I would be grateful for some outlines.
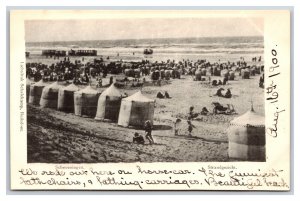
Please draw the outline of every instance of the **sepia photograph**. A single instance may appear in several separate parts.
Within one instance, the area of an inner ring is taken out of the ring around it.
[[[27,163],[85,163],[146,162],[198,162],[213,161],[217,162],[234,161],[265,161],[264,74],[264,22],[262,18],[186,18],[104,19],[66,20],[25,20],[26,64],[27,132]]]
[[[15,10],[10,13],[10,112],[11,116],[10,133],[11,189],[16,190],[150,190],[279,191],[291,191],[290,168],[290,14],[290,10]]]

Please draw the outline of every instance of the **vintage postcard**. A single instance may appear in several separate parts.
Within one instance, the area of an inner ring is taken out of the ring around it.
[[[92,10],[10,10],[10,129],[10,181],[12,190],[216,190],[287,191],[291,189],[290,174],[290,10]]]

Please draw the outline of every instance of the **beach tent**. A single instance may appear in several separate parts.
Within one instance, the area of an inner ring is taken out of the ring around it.
[[[160,71],[158,70],[156,70],[150,73],[150,75],[151,79],[154,80],[159,80],[160,75]]]
[[[235,76],[235,72],[233,71],[229,71],[229,80],[234,80]]]
[[[139,69],[134,69],[134,77],[136,78],[140,78],[141,70]]]
[[[43,88],[48,84],[46,83],[41,79],[40,81],[30,86],[29,102],[30,104],[39,105],[41,96],[42,94]]]
[[[257,74],[261,74],[261,70],[258,66],[255,70],[256,75]]]
[[[221,73],[222,77],[226,77],[225,78],[227,77],[228,79],[229,75],[229,71],[226,69],[222,70]]]
[[[146,75],[149,75],[150,73],[150,67],[148,65],[145,70]]]
[[[159,80],[160,76],[160,71],[159,70],[155,70],[154,73],[155,80]]]
[[[253,76],[255,76],[256,72],[256,68],[255,67],[251,67],[250,71],[250,75]]]
[[[177,78],[180,79],[181,75],[179,71],[176,67],[174,67],[172,73],[172,77],[173,79]]]
[[[228,135],[229,144],[228,151],[229,158],[234,159],[252,161],[266,161],[265,154],[265,120],[264,116],[258,114],[252,109],[241,116],[236,118],[230,122],[230,125],[227,131]]]
[[[216,76],[220,76],[221,74],[221,70],[217,67],[213,67],[213,75]]]
[[[91,87],[92,86],[87,86],[87,87],[79,91],[74,92],[74,109],[75,115],[80,116],[82,116],[95,117],[97,109],[97,104],[100,93],[96,90]]]
[[[242,79],[250,79],[250,73],[249,69],[242,69],[241,72]]]
[[[180,75],[180,76],[184,74],[183,71],[183,69],[181,68],[179,68],[178,71]]]
[[[195,80],[197,81],[201,81],[201,76],[202,74],[200,69],[197,69],[195,73]]]
[[[57,83],[59,82],[55,82],[51,84],[43,88],[43,89],[40,101],[40,106],[43,108],[53,108],[57,109],[58,97],[58,92],[61,87],[62,86]]]
[[[30,86],[34,84],[34,82],[32,82],[28,77],[26,80],[26,100],[28,103],[30,92]]]
[[[134,70],[132,69],[125,69],[124,72],[125,76],[130,77],[134,77]]]
[[[160,70],[161,79],[164,79],[165,77],[165,70],[163,69]]]
[[[192,75],[195,75],[196,69],[194,66],[192,69],[191,67],[191,71]]]
[[[74,113],[74,92],[78,91],[79,89],[79,87],[74,84],[71,84],[63,88],[60,88],[58,94],[58,104],[57,108],[62,111]]]
[[[165,79],[168,80],[169,80],[172,74],[172,70],[165,70]]]
[[[140,91],[126,98],[122,99],[119,116],[118,121],[118,125],[126,127],[131,126],[144,126],[145,121],[150,120],[150,121],[153,126],[154,106],[154,100],[148,98],[143,95],[142,95],[141,91]]]
[[[115,121],[119,120],[118,119],[121,102],[122,95],[118,89],[112,84],[111,86],[104,91],[103,91],[98,100],[97,111],[95,119],[100,120],[107,119]]]

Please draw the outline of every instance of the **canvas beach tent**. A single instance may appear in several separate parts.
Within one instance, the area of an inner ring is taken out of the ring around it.
[[[74,109],[75,115],[80,116],[82,116],[95,117],[97,109],[97,104],[100,93],[96,90],[91,87],[92,86],[87,86],[87,87],[79,91],[76,91],[74,94]]]
[[[40,101],[40,100],[42,93],[44,87],[47,86],[47,82],[46,84],[42,79],[40,81],[30,86],[29,99],[29,101],[28,101],[30,104],[39,105]]]
[[[141,91],[139,91],[134,94],[133,95],[126,98],[122,99],[119,116],[118,121],[118,125],[126,127],[131,126],[138,126],[136,127],[144,126],[145,121],[150,120],[150,121],[153,126],[154,106],[155,101],[146,97],[142,95]]]
[[[207,70],[205,68],[201,68],[201,74],[202,76],[206,76]]]
[[[65,87],[59,89],[58,96],[58,107],[57,105],[58,110],[67,112],[74,113],[74,94],[75,92],[80,90],[79,87],[72,83],[72,84],[69,85]]]
[[[258,114],[252,109],[248,111],[241,116],[236,118],[230,122],[230,125],[227,131],[228,133],[229,145],[228,152],[229,158],[234,159],[252,161],[266,161],[265,154],[265,143],[266,139],[265,132],[265,117]]]
[[[214,66],[213,69],[213,76],[221,76],[221,71],[219,67]]]
[[[195,80],[197,81],[201,81],[201,79],[202,73],[200,69],[197,69],[195,72]]]
[[[225,69],[221,71],[222,78],[223,77],[227,78],[226,77],[228,78],[229,76],[229,70]]]
[[[234,80],[235,76],[235,72],[233,71],[229,71],[229,80]]]
[[[248,68],[246,69],[242,69],[241,72],[242,79],[250,79],[250,72]]]
[[[30,88],[32,84],[33,86],[34,82],[32,82],[28,77],[26,80],[26,100],[28,103],[30,92]]]
[[[43,108],[50,108],[57,109],[58,97],[58,92],[59,90],[62,86],[57,83],[59,82],[55,82],[51,84],[43,88],[43,89],[40,101],[40,106]]]
[[[103,91],[98,100],[97,109],[97,111],[95,119],[100,120],[108,119],[113,121],[117,121],[118,119],[121,102],[122,96],[121,92],[113,85],[115,84],[111,84],[110,88],[109,86],[105,91]]]

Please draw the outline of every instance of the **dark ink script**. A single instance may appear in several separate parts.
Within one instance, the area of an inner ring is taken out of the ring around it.
[[[278,126],[280,119],[280,114],[286,111],[285,110],[285,109],[280,107],[278,100],[279,100],[279,95],[278,88],[280,73],[280,67],[278,57],[277,44],[275,48],[271,50],[272,60],[272,64],[269,68],[269,80],[268,78],[269,83],[266,88],[266,99],[268,102],[272,107],[273,112],[273,116],[271,117],[273,120],[272,126],[267,128],[267,134],[275,138],[278,136]]]
[[[204,166],[195,167],[191,169],[180,169],[154,168],[152,169],[143,167],[142,165],[138,165],[133,168],[127,169],[111,169],[91,168],[87,169],[83,168],[64,168],[60,166],[53,167],[53,169],[41,170],[36,170],[32,168],[19,169],[19,184],[25,187],[51,189],[103,189],[126,190],[130,189],[134,190],[165,189],[183,190],[200,189],[216,189],[257,190],[269,187],[280,190],[280,189],[289,190],[289,184],[283,179],[283,170],[275,169],[271,169],[264,171],[257,169],[251,169],[248,171],[241,171],[232,165]]]

